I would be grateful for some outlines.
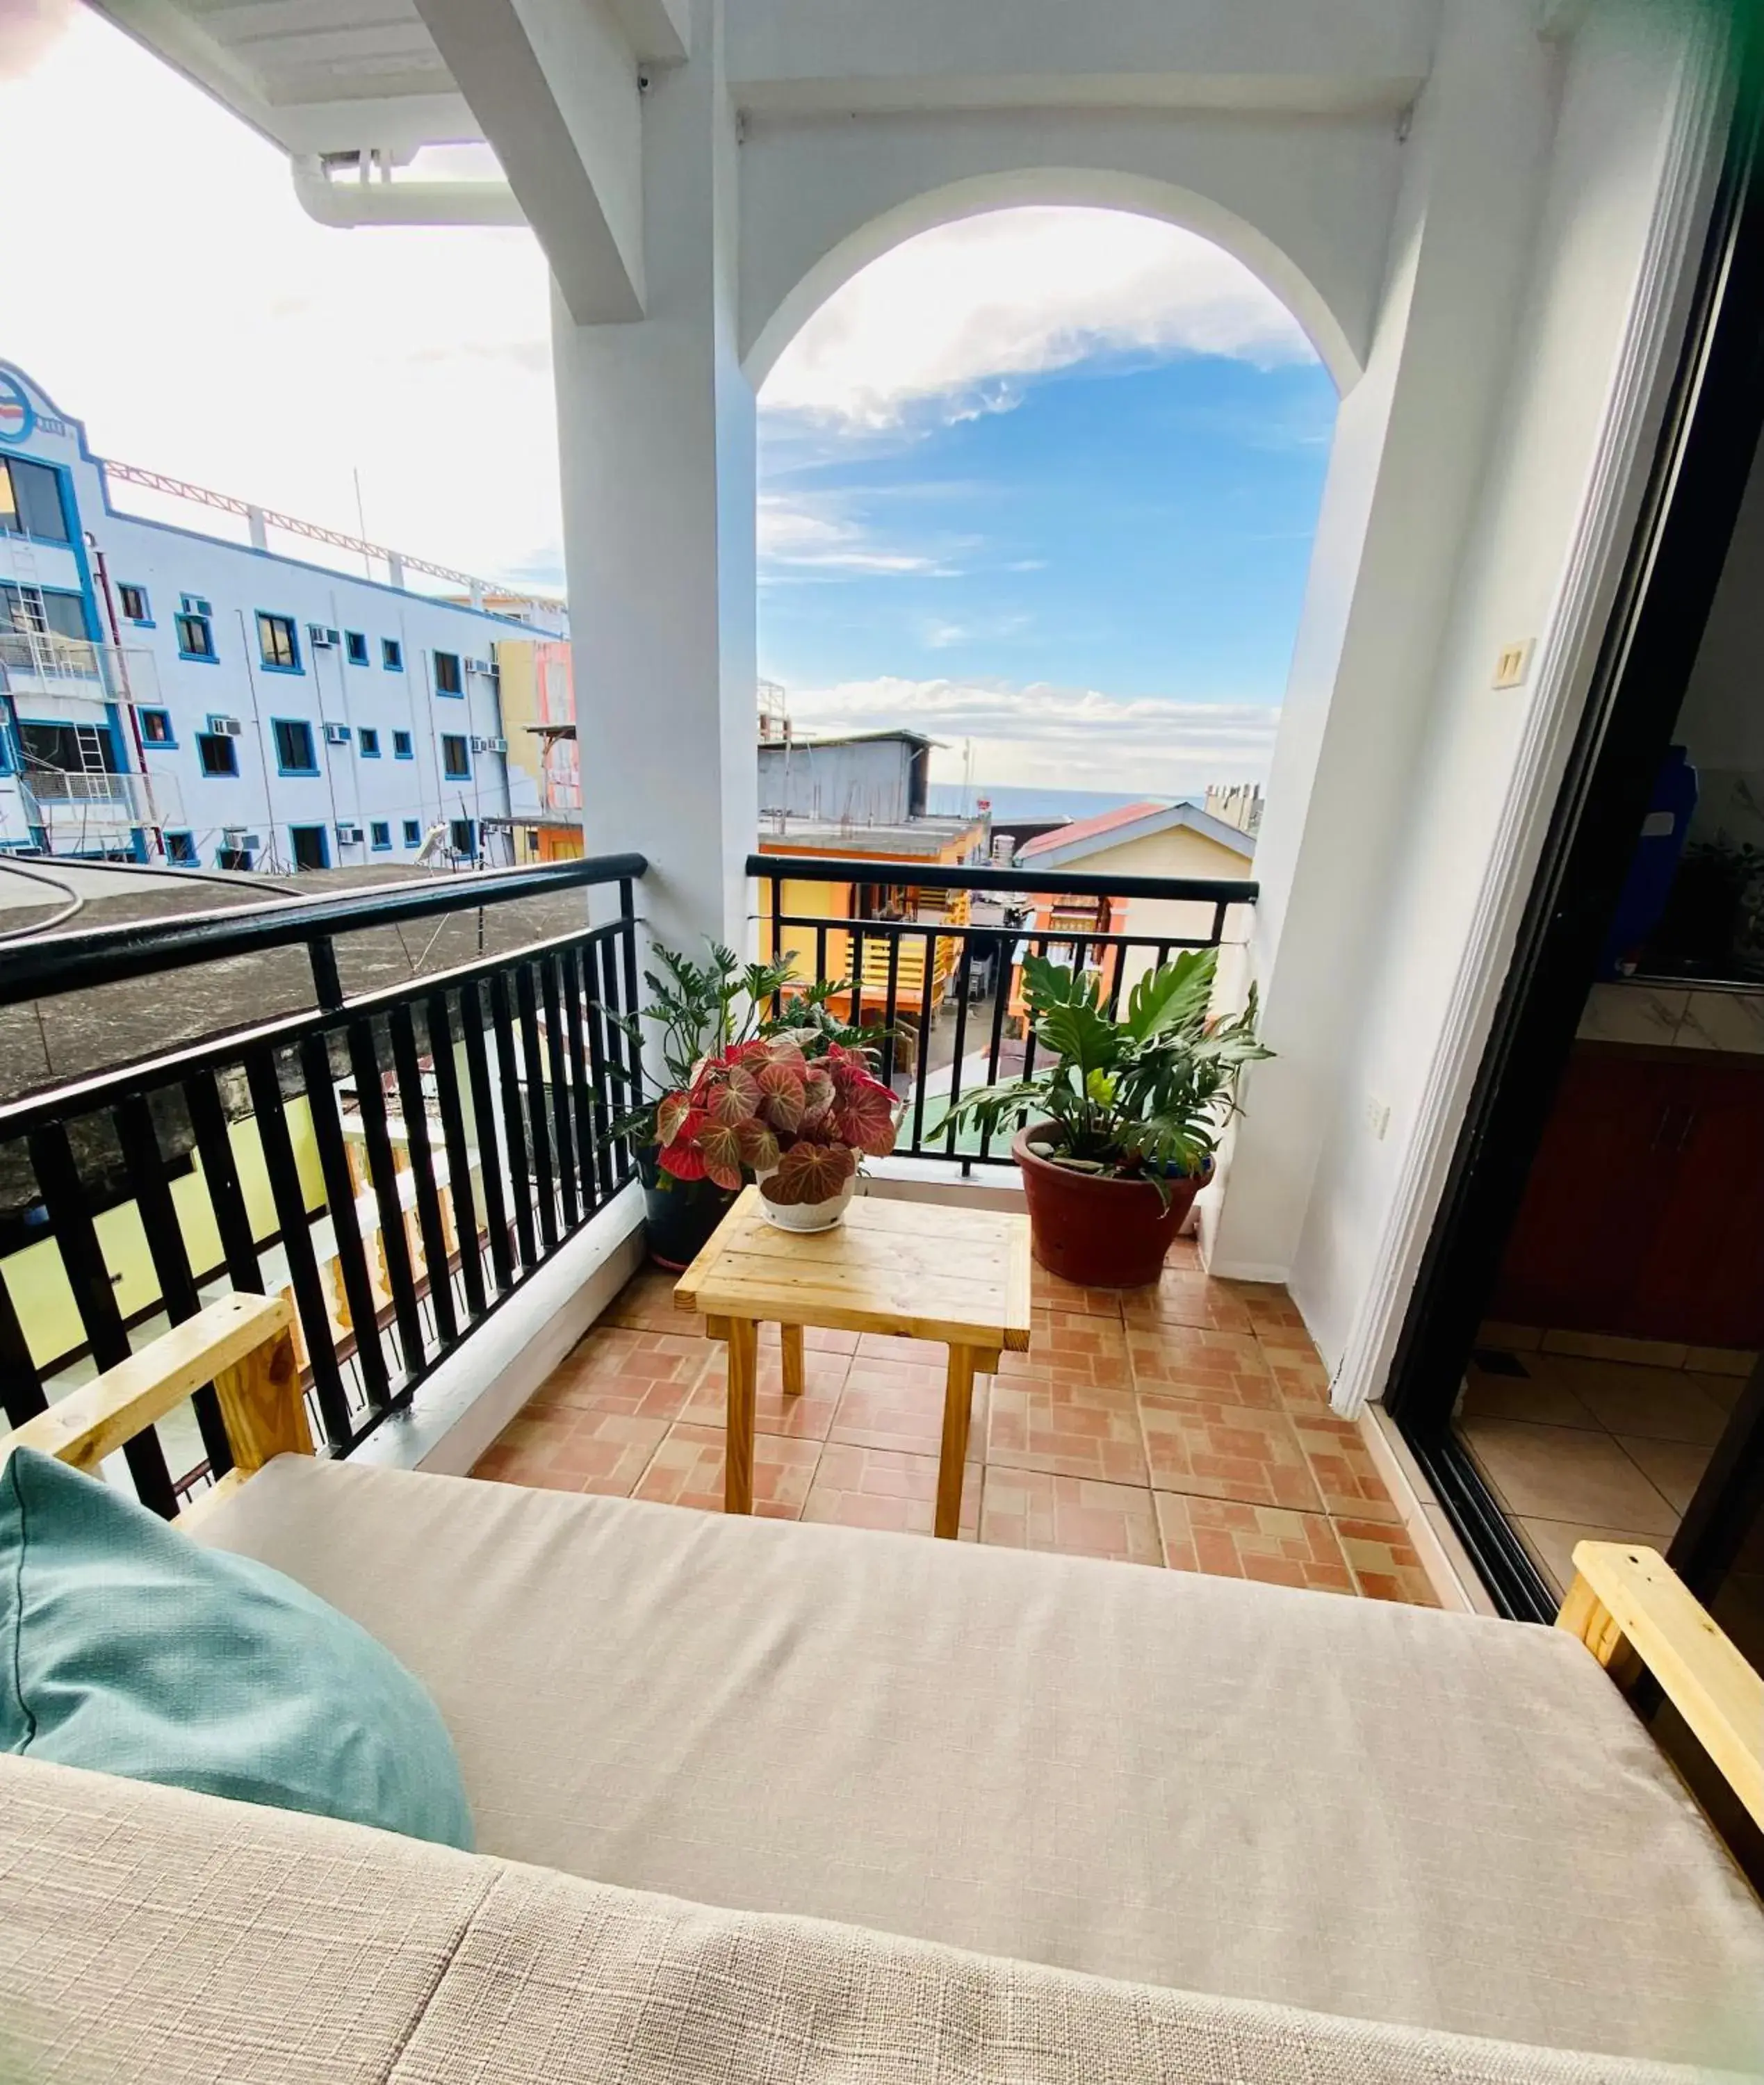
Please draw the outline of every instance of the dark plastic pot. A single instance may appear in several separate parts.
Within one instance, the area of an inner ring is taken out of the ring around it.
[[[723,1188],[709,1180],[682,1181],[660,1169],[655,1146],[640,1148],[636,1157],[645,1200],[647,1245],[651,1257],[657,1263],[674,1272],[685,1269],[697,1255],[733,1205],[737,1191]]]
[[[1057,1133],[1044,1123],[1018,1132],[1012,1149],[1022,1172],[1031,1221],[1032,1255],[1048,1272],[1082,1287],[1112,1288],[1147,1285],[1157,1282],[1167,1250],[1179,1233],[1196,1196],[1213,1176],[1211,1161],[1203,1174],[1169,1178],[1167,1206],[1149,1182],[1126,1180],[1077,1172],[1049,1161],[1035,1148]]]

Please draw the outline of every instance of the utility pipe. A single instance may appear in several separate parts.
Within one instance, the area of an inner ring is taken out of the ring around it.
[[[508,183],[495,181],[336,180],[330,178],[319,155],[297,155],[289,161],[295,197],[312,219],[329,227],[347,229],[380,226],[445,226],[525,227],[527,219]]]

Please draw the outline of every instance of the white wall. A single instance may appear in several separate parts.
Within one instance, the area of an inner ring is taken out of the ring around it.
[[[1257,848],[1258,906],[1252,959],[1263,992],[1263,1034],[1277,1057],[1248,1076],[1232,1165],[1206,1243],[1218,1272],[1283,1280],[1294,1265],[1358,1009],[1371,984],[1429,711],[1426,699],[1509,358],[1555,113],[1556,60],[1538,36],[1530,0],[1447,0],[1435,70],[1418,104],[1409,141],[1384,299],[1366,378],[1342,401]]]
[[[1572,562],[1582,554],[1581,526],[1613,399],[1635,381],[1630,327],[1676,137],[1680,45],[1643,0],[1593,10],[1571,49],[1529,285],[1515,329],[1511,376],[1493,425],[1475,517],[1456,563],[1457,584],[1438,656],[1414,685],[1420,756],[1403,788],[1401,827],[1358,931],[1375,958],[1357,999],[1359,1018],[1316,1104],[1328,1128],[1291,1268],[1290,1286],[1328,1361],[1348,1363],[1339,1395],[1380,1389],[1419,1244],[1398,1251],[1391,1229],[1401,1189],[1419,1200],[1424,1233],[1441,1170],[1416,1140],[1422,1096],[1446,1075],[1455,1021],[1463,1017],[1465,958],[1494,907],[1505,906],[1505,936],[1494,945],[1492,972],[1498,983],[1571,733],[1573,702],[1553,721],[1541,710]],[[1509,640],[1538,639],[1531,684],[1498,693],[1490,686],[1496,654]],[[1486,1029],[1465,1042],[1442,1119],[1456,1127]],[[1366,1103],[1375,1096],[1392,1110],[1383,1141],[1368,1127]],[[1519,768],[1528,756],[1537,771],[1528,796]]]

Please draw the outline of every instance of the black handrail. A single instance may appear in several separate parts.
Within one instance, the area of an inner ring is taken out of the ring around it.
[[[358,891],[335,891],[319,899],[297,898],[233,910],[126,923],[79,932],[47,935],[13,944],[0,958],[0,1008],[77,989],[127,980],[198,963],[302,944],[312,950],[321,1004],[334,1007],[342,1002],[329,945],[336,934],[515,902],[565,890],[639,881],[648,869],[646,856],[627,853]]]
[[[767,881],[829,881],[1066,895],[1147,898],[1249,905],[1258,902],[1259,884],[1252,880],[1103,875],[1068,871],[1052,864],[1044,869],[1009,869],[984,864],[955,866],[932,862],[754,853],[746,859],[746,874]]]

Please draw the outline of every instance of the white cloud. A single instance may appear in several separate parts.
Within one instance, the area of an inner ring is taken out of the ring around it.
[[[886,677],[818,689],[791,689],[788,697],[791,720],[799,732],[825,732],[898,725],[925,733],[953,749],[934,768],[943,779],[959,777],[963,741],[974,741],[976,775],[989,784],[1116,790],[1129,786],[1153,796],[1188,796],[1216,781],[1266,780],[1280,714],[1275,707],[1114,697],[1097,690],[1035,683],[1018,686],[996,682],[916,681]]]
[[[763,577],[947,576],[950,569],[937,557],[886,545],[849,511],[848,503],[838,495],[761,494],[758,502],[757,523],[759,556]]]
[[[1239,261],[1196,235],[1150,219],[1103,210],[1020,208],[965,220],[925,233],[882,256],[841,287],[803,327],[775,365],[760,394],[763,407],[873,429],[893,428],[928,406],[944,421],[1007,408],[1020,396],[1022,380],[1109,351],[1229,355],[1262,367],[1316,359],[1309,342],[1285,306]]]

